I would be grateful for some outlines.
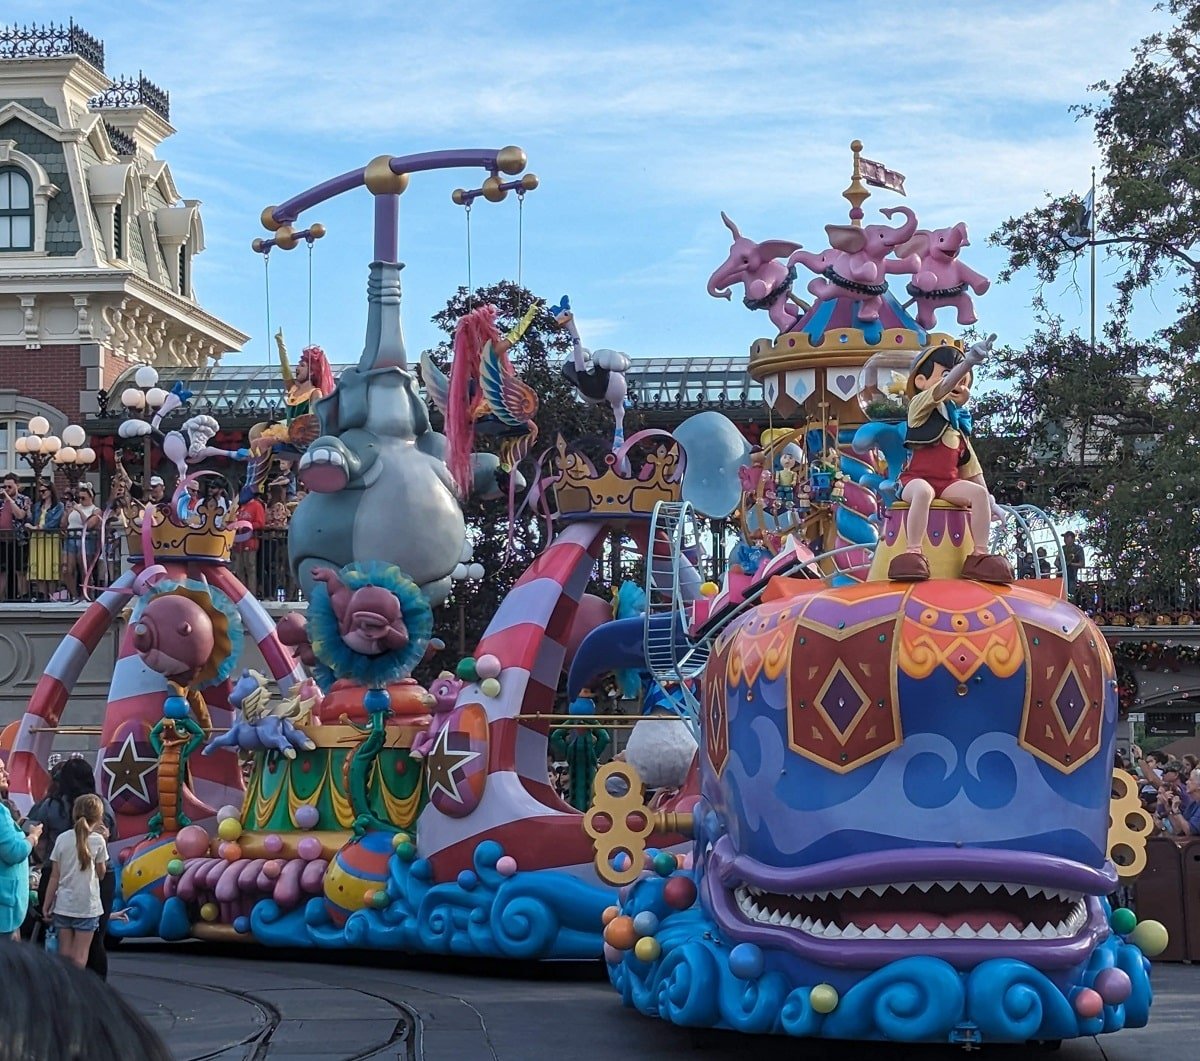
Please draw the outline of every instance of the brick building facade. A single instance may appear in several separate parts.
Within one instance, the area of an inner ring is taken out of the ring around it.
[[[72,24],[62,27],[0,27],[0,471],[28,472],[12,448],[31,416],[44,415],[56,434],[70,421],[85,425],[98,410],[97,392],[110,389],[131,367],[144,364],[173,369],[203,368],[242,346],[248,336],[203,309],[192,287],[193,258],[205,248],[199,201],[181,198],[167,163],[157,157],[158,147],[171,133],[168,95],[143,77],[111,79],[104,72],[104,44]]]

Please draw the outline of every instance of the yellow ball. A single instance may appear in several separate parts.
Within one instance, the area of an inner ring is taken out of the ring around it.
[[[646,936],[639,939],[634,947],[634,953],[637,959],[646,962],[651,962],[656,960],[659,956],[661,952],[661,946],[655,937]]]
[[[398,847],[403,843],[411,842],[411,836],[407,833],[402,831],[395,834],[392,839],[393,847]]]
[[[719,591],[719,587],[716,582],[706,581],[700,585],[700,592],[703,597],[714,597]]]
[[[215,903],[210,902],[202,905],[200,912],[201,917],[204,921],[211,922],[216,921],[219,915],[219,906]]]
[[[1169,932],[1161,922],[1154,920],[1142,920],[1128,937],[1128,941],[1138,946],[1146,957],[1153,958],[1163,953],[1169,944]]]
[[[828,984],[819,984],[810,991],[810,1003],[814,1011],[821,1014],[827,1014],[833,1011],[839,1003],[839,995],[836,989]]]
[[[486,696],[494,698],[500,694],[501,690],[501,684],[497,678],[490,677],[483,680],[480,684],[480,691]]]
[[[242,835],[243,827],[241,821],[236,818],[227,818],[218,825],[218,834],[221,839],[228,841],[235,841]]]

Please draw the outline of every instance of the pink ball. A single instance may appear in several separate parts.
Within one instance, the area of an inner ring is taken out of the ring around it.
[[[512,877],[518,869],[516,859],[509,855],[503,855],[497,860],[495,868],[500,875],[507,877]]]
[[[498,657],[492,654],[485,654],[476,658],[476,671],[480,679],[494,678],[498,678],[501,672],[501,662]]]
[[[263,840],[263,849],[269,854],[277,854],[283,850],[283,842],[281,837],[276,834],[268,834]]]
[[[1125,1002],[1130,996],[1132,992],[1132,984],[1127,972],[1117,968],[1109,968],[1099,972],[1094,981],[1094,988],[1106,1004],[1115,1005]]]
[[[230,841],[220,841],[217,846],[217,856],[223,859],[228,858],[226,853],[231,843]]]
[[[300,857],[307,861],[311,861],[321,857],[323,850],[322,842],[318,838],[311,836],[306,836],[300,840],[297,846],[297,851]]]
[[[209,850],[210,839],[208,833],[201,827],[197,825],[189,825],[180,830],[175,839],[175,846],[180,856],[185,859],[197,858],[207,854]]]
[[[605,961],[609,964],[614,965],[620,963],[624,956],[622,952],[613,947],[609,944],[605,943],[603,946],[603,953]]]
[[[1093,989],[1083,988],[1074,996],[1074,1009],[1079,1016],[1086,1018],[1096,1018],[1103,1012],[1104,1001],[1099,993]]]
[[[266,861],[262,869],[262,873],[269,879],[277,879],[280,875],[284,866],[284,861],[277,859]]]
[[[303,829],[311,829],[316,827],[320,818],[319,812],[317,808],[308,804],[297,806],[293,814],[293,818],[298,828]]]

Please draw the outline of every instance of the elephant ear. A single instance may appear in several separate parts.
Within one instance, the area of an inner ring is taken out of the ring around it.
[[[758,246],[759,251],[765,261],[789,256],[796,251],[802,249],[802,245],[791,241],[775,239],[762,242]]]
[[[911,239],[893,250],[897,258],[904,258],[914,254],[924,259],[928,254],[932,232],[925,230],[918,230]]]
[[[852,225],[826,225],[825,228],[829,242],[831,248],[853,254],[862,251],[866,245],[866,234],[863,229]]]

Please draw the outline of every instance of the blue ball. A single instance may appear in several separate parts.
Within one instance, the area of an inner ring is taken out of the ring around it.
[[[364,696],[363,703],[364,707],[369,713],[382,714],[390,710],[390,697],[385,689],[369,689]]]
[[[244,915],[236,918],[233,922],[233,927],[236,932],[240,934],[247,934],[250,930],[250,919]]]
[[[647,910],[636,914],[633,919],[633,925],[635,930],[639,936],[649,936],[654,934],[659,926],[659,919],[653,912]]]
[[[470,870],[463,870],[458,874],[457,881],[461,889],[468,891],[474,889],[478,881],[476,874]]]
[[[731,972],[741,980],[756,980],[761,976],[764,968],[764,959],[761,949],[756,945],[749,943],[740,943],[732,948],[729,955],[729,967]]]
[[[189,706],[187,701],[184,697],[176,695],[172,695],[165,698],[163,706],[163,716],[170,719],[180,719],[188,717],[189,713]]]
[[[475,853],[475,860],[477,864],[493,868],[504,853],[504,849],[498,841],[488,839],[481,842],[477,847]]]

